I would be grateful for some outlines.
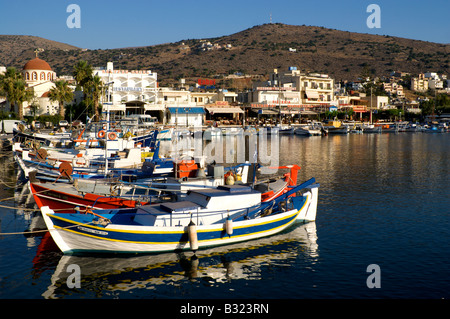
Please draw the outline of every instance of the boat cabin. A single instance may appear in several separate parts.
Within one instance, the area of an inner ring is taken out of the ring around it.
[[[200,190],[190,190],[183,201],[163,203],[154,205],[148,205],[139,207],[134,218],[134,222],[140,225],[149,226],[163,226],[167,227],[174,226],[187,226],[191,219],[198,225],[217,223],[223,223],[229,215],[232,218],[247,212],[257,206],[261,203],[261,193],[253,190],[250,186],[234,185],[229,185],[225,186],[220,186],[216,189]]]

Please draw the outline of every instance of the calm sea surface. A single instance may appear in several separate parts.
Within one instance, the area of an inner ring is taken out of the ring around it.
[[[16,174],[10,153],[5,153],[0,162],[0,197],[0,266],[0,299],[41,299],[48,298],[71,299],[114,299],[221,298],[338,299],[346,298],[367,299],[389,298],[396,299],[450,299],[450,134],[401,133],[397,134],[359,134],[344,136],[315,137],[279,136],[279,165],[296,164],[302,166],[299,181],[315,177],[320,184],[317,222],[298,225],[281,234],[260,240],[202,251],[194,259],[191,252],[180,254],[172,253],[150,256],[106,257],[77,257],[63,256],[46,233],[23,235],[24,231],[44,228],[40,213],[33,211],[33,201],[20,187],[15,187]],[[70,276],[68,265],[79,265],[81,272],[81,288],[69,288]],[[378,265],[380,288],[368,288],[367,281],[372,272],[367,272],[367,266]],[[20,233],[16,235],[1,235],[15,232]]]

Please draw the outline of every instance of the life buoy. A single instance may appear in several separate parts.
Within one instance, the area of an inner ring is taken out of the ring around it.
[[[98,138],[104,138],[106,136],[106,132],[104,130],[100,130],[98,133]]]
[[[108,133],[108,139],[113,140],[115,140],[117,138],[117,134],[115,132],[112,132]]]

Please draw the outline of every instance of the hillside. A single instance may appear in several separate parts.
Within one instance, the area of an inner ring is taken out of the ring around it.
[[[450,74],[450,45],[394,37],[355,33],[311,26],[298,26],[279,24],[264,24],[233,34],[216,38],[183,40],[178,42],[142,47],[102,50],[82,50],[75,47],[35,37],[15,36],[0,36],[0,65],[21,67],[34,55],[33,51],[37,46],[46,50],[38,55],[47,61],[58,74],[71,74],[73,66],[79,59],[85,59],[94,66],[106,66],[106,61],[113,61],[115,68],[130,69],[149,69],[157,72],[159,80],[168,82],[181,77],[187,78],[210,77],[237,72],[253,75],[268,75],[274,68],[285,69],[290,66],[296,66],[303,71],[326,73],[338,80],[356,80],[365,68],[374,76],[387,76],[393,70],[408,72],[414,74],[430,70],[446,74]],[[206,50],[208,41],[212,46],[210,50]],[[290,47],[297,52],[290,52]],[[12,37],[18,39],[13,42]]]
[[[72,50],[79,50],[77,47],[70,45],[34,36],[14,35],[0,35],[0,65],[7,66],[14,66],[21,69],[27,61],[35,56],[34,50],[38,49],[43,49],[52,52]]]

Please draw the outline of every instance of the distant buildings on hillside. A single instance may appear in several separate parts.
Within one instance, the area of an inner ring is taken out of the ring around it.
[[[123,117],[132,114],[147,114],[157,117],[160,123],[200,125],[205,120],[224,119],[232,123],[239,123],[246,116],[266,115],[271,116],[293,116],[303,114],[316,114],[325,110],[352,109],[357,113],[364,113],[372,109],[395,107],[395,103],[418,106],[405,98],[405,79],[410,79],[410,90],[423,93],[429,89],[449,91],[450,84],[446,75],[428,72],[413,76],[407,73],[396,71],[391,73],[389,78],[377,82],[372,79],[361,79],[351,82],[337,82],[327,74],[305,72],[293,66],[285,70],[274,69],[264,81],[256,78],[251,79],[252,87],[244,91],[232,92],[216,86],[216,79],[199,79],[195,85],[186,85],[185,80],[181,79],[176,87],[160,87],[157,73],[150,70],[115,70],[113,62],[108,62],[106,67],[94,67],[93,74],[101,78],[105,87],[100,103],[112,113]],[[53,87],[56,79],[68,80],[75,89],[73,77],[65,76],[57,78],[57,74],[53,71],[48,63],[36,57],[24,66],[22,74],[27,86],[33,87],[35,95],[34,100],[23,104],[25,116],[42,114],[55,115],[58,111],[58,103],[48,100],[48,91]],[[202,40],[196,48],[202,50],[232,49],[232,45],[218,45]],[[377,96],[364,92],[368,84],[378,86],[384,93]],[[242,74],[227,76],[224,80],[249,77]],[[79,103],[83,97],[80,91],[72,103]],[[182,43],[179,47],[187,51],[190,47]],[[0,101],[5,108],[8,102],[3,97]],[[6,67],[0,67],[0,74],[6,72]]]

